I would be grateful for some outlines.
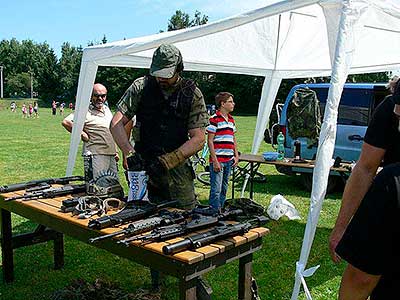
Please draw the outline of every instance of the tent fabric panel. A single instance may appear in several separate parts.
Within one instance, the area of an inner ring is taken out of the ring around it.
[[[352,67],[368,66],[392,64],[397,63],[399,59],[398,49],[400,49],[400,25],[399,18],[394,17],[381,10],[375,10],[370,7],[360,21],[363,25],[360,33],[356,39],[356,43],[354,59]]]
[[[325,197],[329,174],[331,168],[336,136],[336,128],[338,108],[344,84],[346,80],[352,61],[356,44],[355,38],[359,34],[362,24],[361,19],[368,9],[368,4],[363,1],[345,1],[343,6],[336,43],[334,64],[332,69],[331,82],[326,103],[324,117],[319,138],[315,166],[313,174],[313,182],[310,203],[310,207],[307,220],[300,257],[297,266],[295,276],[295,282],[291,299],[294,300],[298,298],[301,282],[305,291],[308,291],[307,285],[304,279],[304,270],[307,264],[315,233],[323,201]],[[311,299],[311,295],[306,293],[307,299]]]
[[[76,104],[74,114],[74,123],[72,131],[70,143],[70,147],[66,172],[66,176],[70,176],[72,175],[76,159],[78,149],[81,138],[81,133],[83,129],[86,116],[90,102],[93,86],[95,79],[98,67],[95,63],[82,63],[80,71],[78,87],[76,100]]]
[[[289,17],[282,20],[289,24],[289,31],[279,54],[276,70],[282,70],[289,69],[293,71],[305,69],[311,69],[318,70],[331,69],[329,50],[327,39],[327,33],[325,20],[321,7],[314,5],[312,10],[301,9],[290,13]]]
[[[127,43],[98,45],[83,49],[91,50],[88,59],[100,59],[115,55],[121,55],[140,52],[157,48],[162,43],[171,43],[176,44],[181,42],[199,38],[204,36],[208,36],[214,33],[221,32],[262,19],[288,11],[314,4],[319,2],[321,0],[288,0],[284,1],[280,1],[271,5],[228,18],[219,21],[213,22],[203,25],[180,30],[162,33],[158,35],[149,36],[149,37],[134,41],[130,44]]]
[[[218,66],[228,66],[243,68],[248,68],[273,69],[275,62],[275,47],[271,46],[277,44],[277,35],[278,17],[272,17],[256,21],[252,23],[243,25],[226,31],[215,33],[192,40],[176,43],[176,45],[180,50],[185,61],[198,64],[204,63],[209,64],[214,64]]]
[[[277,76],[276,72],[272,72],[267,76],[265,77],[262,90],[258,111],[258,116],[256,126],[254,131],[254,135],[251,153],[256,155],[264,138],[264,133],[269,122],[269,117],[273,107],[282,79],[282,78]]]

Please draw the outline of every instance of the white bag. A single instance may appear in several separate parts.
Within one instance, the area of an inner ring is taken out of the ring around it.
[[[269,207],[267,209],[267,213],[271,219],[276,220],[280,218],[284,215],[286,215],[290,220],[301,219],[299,213],[294,206],[294,205],[284,198],[282,195],[279,194],[272,197]]]

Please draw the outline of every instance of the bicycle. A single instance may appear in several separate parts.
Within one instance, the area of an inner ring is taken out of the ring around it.
[[[209,169],[208,160],[207,162],[207,157],[209,153],[209,149],[207,143],[205,143],[202,150],[200,156],[198,151],[192,158],[192,166],[194,171],[196,175],[196,179],[200,181],[202,183],[206,185],[210,185]],[[202,166],[204,171],[197,173],[197,169],[200,164]]]

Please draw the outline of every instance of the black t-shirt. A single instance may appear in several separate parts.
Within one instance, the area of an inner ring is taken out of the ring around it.
[[[373,146],[386,150],[383,163],[384,166],[396,162],[400,162],[400,133],[398,129],[399,121],[393,112],[394,106],[394,102],[392,96],[389,94],[375,110],[372,118],[365,135],[364,141]]]
[[[400,247],[398,246],[400,234],[400,219],[399,196],[400,192],[396,187],[396,179],[400,183],[400,162],[386,167],[376,176],[373,183],[361,203],[337,247],[336,251],[342,258],[355,267],[369,274],[378,275],[382,275],[381,279],[371,295],[371,300],[388,299],[392,299],[392,295],[397,295],[400,285]]]

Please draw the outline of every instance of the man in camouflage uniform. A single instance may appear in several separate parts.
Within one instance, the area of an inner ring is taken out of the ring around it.
[[[193,81],[180,77],[183,67],[182,56],[180,52],[175,46],[167,44],[161,44],[154,53],[150,69],[150,75],[135,80],[122,97],[117,106],[118,110],[112,120],[110,127],[113,137],[127,159],[128,165],[144,161],[143,167],[149,176],[148,191],[151,202],[157,202],[169,200],[179,200],[180,206],[185,209],[193,208],[196,201],[194,190],[194,174],[190,164],[189,158],[203,147],[205,140],[205,128],[208,124],[208,117],[203,96]],[[132,131],[132,137],[135,143],[134,147],[130,144],[123,126],[136,115],[136,123]]]

